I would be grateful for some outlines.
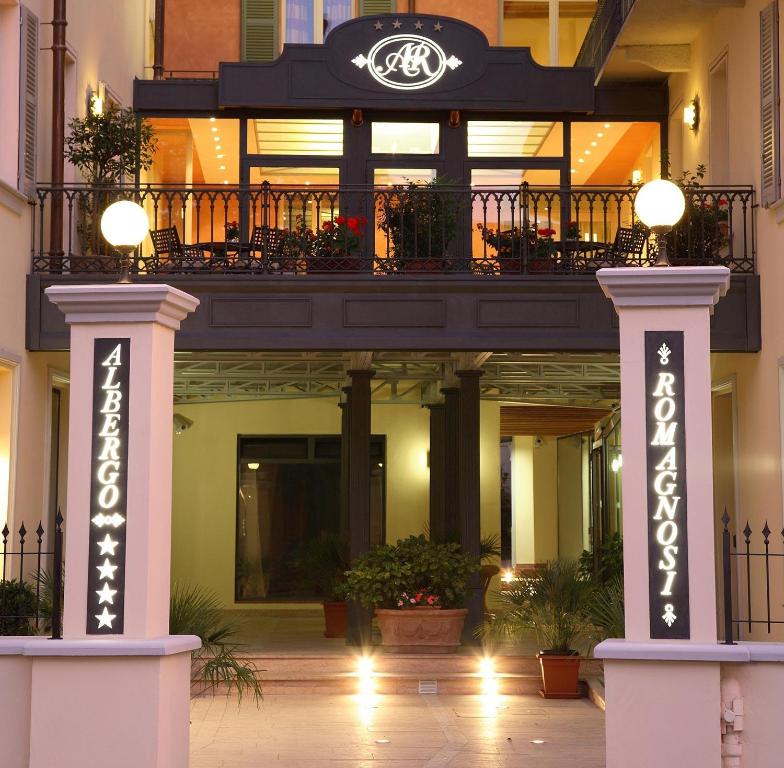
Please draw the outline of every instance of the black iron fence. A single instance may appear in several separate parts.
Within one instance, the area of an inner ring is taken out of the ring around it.
[[[597,75],[604,65],[617,39],[623,25],[636,0],[599,0],[597,9],[592,19],[582,45],[575,62],[575,66],[585,66],[592,67]]]
[[[741,629],[751,634],[755,628],[762,628],[770,635],[777,626],[784,625],[784,611],[776,612],[771,600],[771,586],[784,584],[784,530],[775,533],[770,529],[767,520],[761,529],[754,531],[748,521],[742,531],[734,532],[730,530],[731,519],[725,510],[723,517],[722,551],[724,642],[729,645],[739,638]]]
[[[63,543],[63,518],[58,510],[49,540],[41,522],[33,533],[29,532],[23,522],[15,535],[5,525],[2,531],[2,547],[0,554],[2,565],[0,584],[0,635],[6,636],[43,634],[48,632],[54,640],[62,637]]]
[[[436,183],[377,187],[277,187],[265,183],[254,187],[229,187],[144,185],[137,187],[39,187],[33,205],[32,272],[115,274],[120,262],[100,232],[100,218],[107,205],[119,199],[135,199],[148,213],[151,234],[132,256],[131,271],[139,275],[210,274],[304,275],[334,273],[384,276],[458,274],[482,277],[590,274],[605,266],[646,266],[656,260],[656,240],[634,214],[636,188],[548,187],[473,188]],[[725,265],[738,274],[755,272],[755,203],[753,187],[701,187],[688,190],[685,216],[668,237],[668,252],[673,265]],[[47,243],[52,198],[62,197],[65,235],[62,252],[54,253]]]

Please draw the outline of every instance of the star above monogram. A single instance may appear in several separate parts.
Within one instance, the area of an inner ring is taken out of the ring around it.
[[[374,25],[374,29],[378,30],[382,30],[383,28],[383,22],[379,21],[376,21]]]
[[[437,32],[438,32],[442,31],[443,27],[443,26],[440,22],[440,21],[435,23],[433,29]]]
[[[396,29],[400,29],[402,26],[402,22],[398,19],[396,19],[393,23],[393,28]]]
[[[116,547],[117,547],[119,542],[112,540],[108,532],[106,536],[102,541],[97,542],[100,549],[100,555],[106,555],[108,554],[114,556]]]
[[[418,30],[422,30],[423,28],[423,23],[419,20],[417,20],[414,25],[415,29]]]

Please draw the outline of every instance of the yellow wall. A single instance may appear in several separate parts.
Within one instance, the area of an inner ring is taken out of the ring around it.
[[[551,437],[539,438],[541,444],[534,443],[533,456],[533,486],[535,529],[535,550],[536,562],[543,562],[558,559],[558,498],[557,475],[557,438]]]
[[[781,454],[779,413],[778,362],[784,355],[784,327],[780,297],[784,280],[784,262],[781,257],[781,246],[784,241],[784,207],[780,204],[774,208],[757,210],[757,261],[761,284],[762,350],[759,354],[735,355],[714,354],[712,360],[714,383],[735,376],[737,403],[737,488],[741,529],[748,517],[753,530],[759,531],[767,518],[774,531],[782,528]],[[669,77],[671,126],[682,125],[682,107],[697,94],[701,103],[701,124],[697,134],[685,128],[678,131],[681,144],[679,166],[672,170],[694,169],[698,163],[706,163],[710,180],[710,105],[709,71],[722,54],[727,54],[729,110],[729,177],[734,184],[754,184],[759,194],[760,172],[759,11],[768,4],[767,0],[748,0],[743,7],[723,9],[713,17],[692,43],[690,72]],[[784,56],[784,35],[780,35],[780,57]],[[774,598],[774,605],[781,605],[781,598]]]
[[[533,436],[514,436],[512,448],[512,498],[513,560],[514,564],[532,564],[536,562],[534,546],[534,507],[533,484]]]
[[[234,570],[237,435],[242,434],[340,434],[340,412],[335,400],[313,399],[219,404],[179,405],[174,409],[195,422],[190,429],[174,438],[173,538],[172,579],[202,584],[215,590],[224,604],[233,604]],[[417,405],[373,404],[371,417],[373,433],[386,435],[386,535],[388,541],[423,532],[429,519],[429,473],[426,462],[429,445],[429,412]],[[484,534],[498,532],[500,520],[499,406],[495,403],[481,403],[481,521]]]

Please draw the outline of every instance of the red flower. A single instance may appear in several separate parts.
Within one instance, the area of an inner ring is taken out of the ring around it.
[[[427,598],[427,602],[429,605],[433,605],[437,600],[436,596],[431,595]]]
[[[331,231],[334,227],[333,223],[330,221],[325,221],[322,225],[322,229],[327,231]]]
[[[342,225],[346,223],[346,218],[343,216],[340,216],[336,217],[335,221],[338,225]]]
[[[347,222],[348,226],[352,231],[356,232],[359,226],[359,219],[356,217],[350,217]]]
[[[538,234],[543,237],[547,237],[551,236],[555,234],[555,230],[550,228],[543,228],[538,230]]]

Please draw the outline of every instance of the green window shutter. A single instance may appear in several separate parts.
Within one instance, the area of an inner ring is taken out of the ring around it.
[[[780,133],[779,106],[780,87],[779,80],[779,39],[777,2],[773,2],[760,12],[760,74],[761,96],[761,202],[765,208],[781,198]]]
[[[277,39],[278,35],[277,0],[242,0],[241,56],[244,61],[266,62],[275,59],[278,53]]]
[[[35,191],[38,100],[39,26],[39,19],[24,6],[20,6],[20,42],[19,91],[20,96],[19,131],[18,189],[25,194],[32,196]]]
[[[360,0],[359,5],[359,15],[362,16],[393,13],[393,0]]]

